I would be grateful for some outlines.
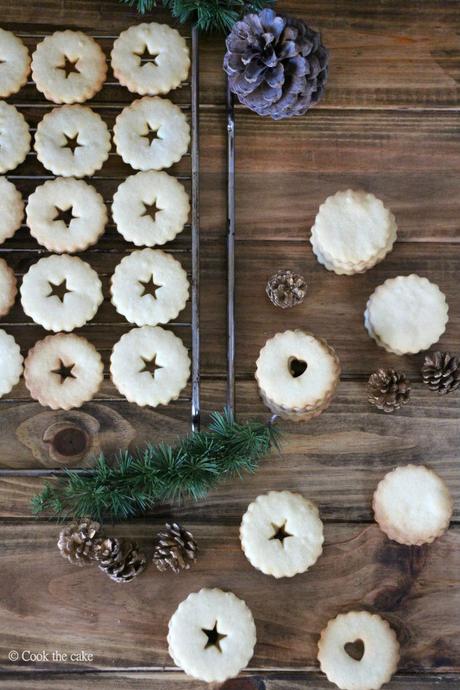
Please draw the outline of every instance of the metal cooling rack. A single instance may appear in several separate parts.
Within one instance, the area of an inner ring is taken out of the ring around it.
[[[191,274],[189,273],[191,285],[191,317],[189,322],[172,322],[166,325],[191,329],[191,395],[186,397],[182,396],[178,400],[191,402],[191,426],[193,431],[199,429],[200,421],[200,325],[199,320],[200,255],[199,214],[199,48],[198,31],[193,27],[190,36],[185,37],[191,44],[191,81],[182,83],[180,88],[190,87],[190,98],[187,104],[178,104],[190,119],[191,129],[191,150],[186,155],[190,161],[190,173],[175,175],[178,180],[189,183],[191,198],[191,224],[185,227],[191,231],[191,248],[164,247],[170,253],[188,253],[191,257]],[[97,111],[104,117],[117,115],[130,101],[115,103],[105,100],[101,102],[90,101],[86,104]],[[41,109],[45,112],[57,106],[52,103],[44,101],[34,102],[23,102],[18,95],[7,100],[19,110],[30,110]],[[23,174],[13,171],[5,176],[13,182],[28,181],[33,185],[55,177],[51,174]],[[11,255],[15,253],[34,253],[41,256],[51,254],[46,249],[33,247],[0,247],[0,255]],[[37,43],[51,33],[15,31],[15,34],[24,40],[32,51]],[[121,182],[136,171],[121,175],[106,174],[103,169],[88,180],[99,182],[106,181]],[[84,254],[113,253],[129,252],[132,248],[118,249],[99,245],[88,249]],[[119,36],[86,32],[104,45],[106,41],[111,43]],[[109,80],[104,83],[102,92],[107,87],[115,87],[122,88],[116,80]],[[3,321],[0,326],[29,326],[30,322],[19,323]],[[118,326],[121,324],[90,322],[88,326]],[[4,398],[2,402],[19,402],[24,400],[11,397]],[[107,402],[109,398],[96,398],[92,402]],[[34,86],[34,81],[29,81],[25,88]],[[36,155],[33,149],[29,154],[30,159]],[[119,155],[111,151],[110,157]],[[105,199],[107,204],[111,204],[111,199]],[[47,472],[43,470],[36,470],[41,474]],[[35,128],[30,126],[32,134]],[[3,469],[2,474],[9,471]]]

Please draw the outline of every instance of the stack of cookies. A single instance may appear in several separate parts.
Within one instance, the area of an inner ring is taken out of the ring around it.
[[[107,75],[107,60],[97,41],[79,31],[61,30],[39,42],[31,59],[22,41],[11,33],[0,29],[0,99],[18,92],[31,73],[37,88],[46,98],[59,106],[48,112],[38,124],[34,144],[37,158],[56,178],[38,186],[28,199],[26,214],[31,235],[53,255],[39,260],[25,274],[20,291],[23,311],[44,328],[55,333],[36,343],[25,360],[25,382],[35,400],[54,409],[77,407],[97,393],[103,379],[102,359],[93,346],[85,339],[70,332],[92,320],[103,300],[101,280],[90,265],[73,254],[98,243],[109,217],[104,199],[88,182],[81,180],[100,170],[108,158],[112,144],[109,129],[101,117],[84,103],[101,90]],[[117,151],[124,161],[140,172],[120,185],[113,202],[113,218],[123,238],[140,246],[152,247],[172,240],[185,226],[189,213],[189,197],[182,184],[161,170],[180,160],[189,147],[190,129],[183,111],[169,100],[158,97],[179,86],[189,73],[190,61],[187,44],[177,31],[165,25],[144,23],[126,30],[114,43],[111,59],[114,76],[132,92],[145,96],[121,111],[113,130]],[[177,398],[189,378],[190,362],[187,350],[177,336],[158,327],[177,317],[189,298],[189,285],[186,273],[176,258],[159,250],[147,249],[131,253],[117,265],[112,281],[112,300],[117,311],[131,322],[141,327],[126,334],[114,347],[111,366],[113,380],[121,392],[138,404],[156,405]],[[15,107],[0,100],[0,173],[8,172],[24,161],[32,141],[26,121]],[[0,177],[0,243],[13,235],[24,219],[24,202],[12,182]],[[13,338],[0,331],[0,346],[9,370],[0,371],[0,395],[9,392],[22,373],[22,356]],[[15,273],[0,259],[0,317],[6,314],[14,302],[17,291]]]

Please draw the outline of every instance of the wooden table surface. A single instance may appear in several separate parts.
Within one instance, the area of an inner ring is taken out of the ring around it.
[[[376,346],[362,327],[362,314],[369,293],[387,277],[418,272],[439,284],[450,304],[450,322],[440,345],[460,353],[459,275],[460,267],[460,14],[458,0],[280,0],[279,9],[302,17],[321,30],[331,54],[331,73],[326,98],[306,118],[274,123],[237,108],[237,324],[237,406],[241,418],[266,416],[253,382],[254,362],[266,338],[285,328],[304,327],[327,339],[337,350],[343,365],[343,379],[333,404],[318,420],[298,425],[283,424],[285,436],[281,454],[268,458],[254,478],[224,484],[204,502],[161,508],[153,515],[112,528],[146,545],[167,516],[181,519],[196,535],[202,551],[195,568],[176,577],[151,569],[128,586],[113,585],[96,570],[72,568],[56,551],[56,523],[31,517],[29,502],[42,483],[31,471],[69,464],[50,456],[45,430],[61,419],[88,429],[95,448],[112,449],[153,439],[172,439],[188,430],[190,409],[187,400],[153,411],[121,401],[107,377],[99,398],[74,415],[52,414],[31,401],[22,383],[0,402],[1,634],[1,690],[113,690],[202,690],[203,683],[189,680],[172,667],[166,644],[167,621],[181,599],[203,586],[229,588],[247,601],[255,616],[259,638],[248,676],[224,684],[225,690],[325,690],[331,686],[317,670],[316,647],[319,632],[336,613],[359,607],[382,613],[398,632],[402,652],[399,673],[387,687],[391,690],[457,690],[460,686],[460,486],[459,445],[460,393],[440,398],[422,388],[418,372],[424,356],[397,359]],[[225,123],[222,37],[203,38],[201,54],[202,194],[202,396],[205,410],[220,409],[225,401]],[[323,556],[307,574],[276,582],[253,569],[240,552],[237,526],[248,502],[269,489],[293,489],[318,502],[325,523],[326,543]],[[342,278],[321,268],[306,241],[316,210],[327,195],[349,187],[366,189],[381,197],[396,215],[400,234],[393,252],[369,273]],[[411,549],[389,541],[372,522],[371,492],[386,470],[409,461],[429,464],[447,481],[455,500],[454,520],[447,534],[432,545]],[[114,0],[49,0],[12,3],[0,0],[0,25],[13,31],[48,32],[53,28],[77,27],[93,33],[116,34],[139,18]],[[404,410],[388,417],[367,406],[365,380],[381,364],[405,368],[414,382],[412,401]],[[267,276],[284,265],[305,274],[310,289],[303,305],[287,313],[274,309],[263,296]],[[81,329],[107,356],[114,341],[128,326],[118,318],[107,297],[93,325]],[[4,245],[10,263],[20,275],[37,256],[37,251],[24,229]],[[92,661],[8,662],[9,650],[92,654]],[[121,250],[112,227],[97,248],[110,247],[113,252],[87,254],[88,259],[102,274],[110,274]],[[17,306],[7,328],[26,350],[44,331],[28,323]],[[19,95],[32,128],[40,114],[27,104],[38,98],[29,85]],[[125,90],[117,89],[117,101],[131,100]],[[30,158],[21,170],[41,170]],[[79,456],[72,464],[85,467],[89,458]],[[99,183],[109,197],[115,184]],[[27,181],[17,182],[27,194]],[[150,18],[165,19],[158,10]],[[109,166],[120,166],[112,156]]]

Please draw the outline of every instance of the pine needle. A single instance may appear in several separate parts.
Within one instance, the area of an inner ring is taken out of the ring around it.
[[[96,461],[94,471],[82,474],[68,469],[64,478],[54,483],[46,482],[42,492],[32,499],[32,513],[50,512],[60,518],[76,517],[91,517],[100,521],[106,516],[114,520],[124,519],[144,513],[158,503],[177,502],[188,497],[197,500],[206,496],[209,491],[221,481],[227,478],[241,477],[246,473],[255,473],[260,459],[274,446],[278,446],[278,430],[271,425],[250,421],[240,424],[236,422],[228,410],[221,413],[213,412],[208,430],[193,433],[182,440],[175,447],[164,444],[152,445],[139,449],[132,454],[127,451],[120,452],[110,464],[102,454]]]
[[[191,22],[200,30],[206,32],[214,30],[222,32],[228,32],[236,21],[248,12],[257,12],[267,5],[273,4],[274,0],[120,0],[124,3],[137,9],[140,14],[145,14],[151,11],[156,7],[160,5],[170,10],[171,14],[181,23]]]

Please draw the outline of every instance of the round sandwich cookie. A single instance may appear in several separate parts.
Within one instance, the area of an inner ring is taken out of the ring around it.
[[[84,181],[73,178],[58,178],[46,182],[37,188],[29,197],[26,210],[28,227],[32,236],[50,251],[58,253],[82,251],[96,242],[103,233],[108,218],[107,209],[102,196],[90,185]]]
[[[398,355],[418,353],[436,343],[444,332],[448,321],[448,306],[445,296],[437,285],[424,278],[412,273],[411,275],[388,279],[373,292],[367,303],[364,318],[365,327],[376,343],[388,351]]]
[[[409,465],[397,467],[386,475],[379,483],[373,497],[373,507],[375,519],[381,529],[390,539],[405,545],[420,545],[432,542],[447,530],[452,516],[453,508],[453,501],[445,482],[435,473],[426,466]]]
[[[122,259],[115,269],[111,282],[111,289],[112,301],[117,311],[129,321],[139,326],[163,324],[176,318],[185,307],[189,294],[189,284],[186,273],[179,262],[171,255],[160,250],[145,249],[134,251]]]
[[[4,101],[0,101],[0,174],[14,169],[24,161],[30,149],[31,141],[31,137],[28,126],[24,117],[14,106],[9,104]]]
[[[352,611],[344,614],[340,614],[329,622],[321,634],[318,646],[318,660],[322,671],[330,681],[343,690],[378,690],[389,681],[397,669],[400,653],[400,647],[395,633],[387,621],[378,615],[363,611]]]
[[[101,88],[105,80],[107,72],[107,65],[105,55],[96,41],[92,38],[79,31],[66,30],[55,32],[39,43],[32,57],[32,75],[38,90],[44,94],[47,99],[55,103],[81,103],[93,97]]]
[[[133,402],[140,406],[155,406],[168,403],[178,398],[181,392],[186,385],[190,374],[190,359],[186,348],[180,339],[171,332],[160,327],[144,326],[140,328],[135,328],[123,335],[113,348],[110,367],[113,382],[118,390],[129,402]]]
[[[378,198],[372,194],[361,191],[346,190],[340,191],[326,199],[319,209],[311,234],[311,243],[318,260],[329,270],[348,275],[364,272],[383,259],[392,248],[397,236],[397,226],[393,215]]]
[[[189,51],[185,39],[174,29],[165,24],[160,24],[152,22],[133,26],[122,32],[115,41],[111,55],[112,69],[116,78],[133,93],[153,96],[167,93],[178,86],[187,78],[190,66]]]
[[[0,330],[0,397],[8,394],[19,381],[23,370],[23,358],[20,352],[20,349],[14,338],[3,330]]]
[[[24,202],[20,193],[13,184],[5,177],[0,177],[0,244],[14,235],[17,229],[21,226],[24,216]]]
[[[295,421],[307,420],[321,413],[330,403],[339,381],[340,373],[340,363],[334,350],[322,339],[301,330],[287,330],[269,339],[261,350],[256,365],[256,378],[262,399],[272,412],[283,418]]]
[[[26,82],[30,71],[30,58],[28,50],[22,40],[10,32],[0,28],[0,98],[6,98],[11,95],[17,93]]]
[[[156,97],[145,97],[134,101],[131,105],[124,108],[121,113],[117,116],[114,128],[114,140],[118,153],[126,164],[137,170],[158,170],[169,167],[173,164],[178,162],[187,151],[190,140],[190,127],[184,114],[180,108],[167,99]]]
[[[88,264],[77,257],[66,255],[54,255],[41,259],[30,267],[28,271],[24,276],[20,291],[22,305],[25,313],[37,323],[47,330],[54,331],[71,331],[75,328],[80,327],[93,318],[103,300],[102,285],[96,272]]]
[[[38,124],[35,139],[35,148],[38,160],[55,175],[78,178],[92,175],[103,166],[108,157],[111,146],[110,136],[107,126],[100,116],[88,107],[79,105],[66,105],[49,111]]]
[[[315,504],[302,496],[288,491],[272,491],[267,494],[258,496],[249,506],[242,519],[240,530],[240,538],[243,551],[252,565],[263,573],[277,578],[290,577],[308,570],[317,560],[322,553],[323,535],[323,524],[319,516],[319,511]]]
[[[170,620],[168,636],[169,653],[175,664],[188,675],[205,682],[223,682],[238,675],[248,664],[253,655],[256,639],[256,628],[252,614],[245,602],[230,592],[224,592],[219,589],[203,589],[189,595],[178,607]]]
[[[62,409],[66,410],[79,407],[85,402],[91,400],[99,389],[103,379],[103,365],[102,360],[95,347],[84,338],[73,334],[60,333],[56,335],[50,335],[39,341],[29,350],[24,367],[24,377],[25,383],[33,399],[37,400],[41,405],[56,409]]]
[[[112,209],[112,215],[118,231],[126,241],[131,242],[138,246],[149,246],[162,245],[170,241],[183,230],[189,216],[190,204],[188,195],[183,185],[175,178],[162,171],[149,171],[138,173],[129,177],[120,184],[113,198]]]
[[[5,316],[10,310],[14,304],[17,292],[17,281],[13,270],[4,259],[0,258],[0,317]]]

